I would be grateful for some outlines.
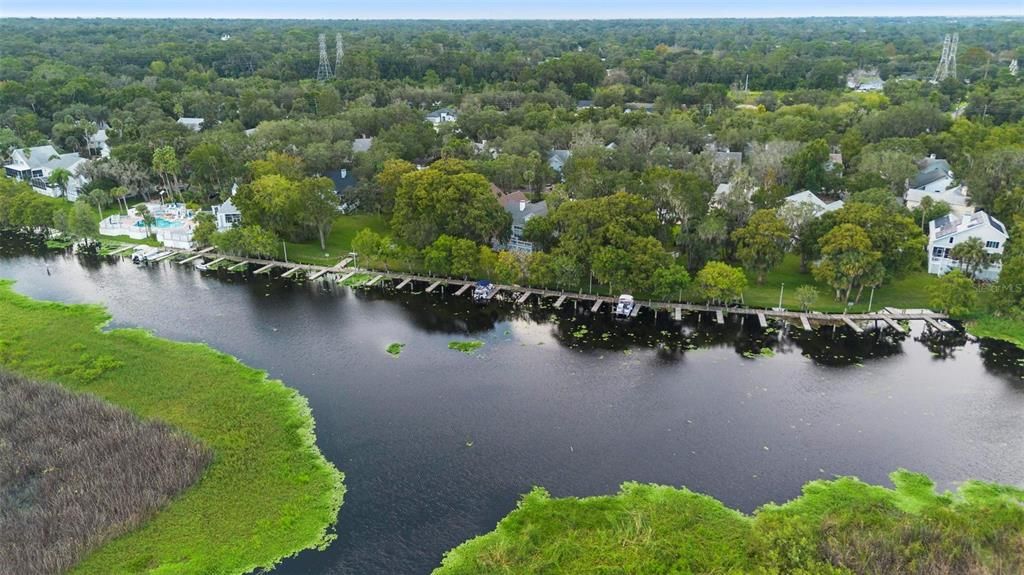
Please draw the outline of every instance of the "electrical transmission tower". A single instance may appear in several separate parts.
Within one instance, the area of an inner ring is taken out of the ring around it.
[[[326,47],[326,39],[325,34],[319,34],[319,65],[317,71],[316,79],[321,82],[333,78],[333,73],[328,59]]]
[[[944,39],[942,54],[938,65],[932,79],[933,83],[941,82],[949,78],[957,79],[956,64],[956,54],[958,47],[959,36],[957,32],[951,35],[947,34]]]
[[[336,75],[340,71],[344,52],[343,42],[341,33],[336,33],[336,52],[335,71]]]
[[[1017,76],[1019,67],[1018,66],[1018,61],[1017,59],[1013,59],[1010,63],[1009,68],[1010,75]]]

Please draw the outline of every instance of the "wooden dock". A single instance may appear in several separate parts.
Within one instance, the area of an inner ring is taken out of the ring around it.
[[[673,311],[673,317],[675,321],[682,321],[682,308],[678,306],[672,307]]]
[[[284,272],[281,276],[283,278],[289,278],[303,269],[301,266],[296,266]]]
[[[173,251],[168,251],[157,255],[153,258],[148,261],[152,262],[159,262],[178,254],[179,252],[171,250]]]
[[[724,317],[723,311],[719,309],[720,310],[715,310],[715,318],[716,322],[720,325],[724,325],[725,322]]]
[[[591,313],[595,313],[600,309],[601,305],[604,301],[600,299],[597,299],[594,303],[591,309]]]
[[[906,333],[902,326],[898,323],[892,318],[886,315],[882,315],[880,318],[888,324],[892,328],[897,331],[901,333]]]
[[[382,275],[376,275],[376,276],[372,278],[363,284],[363,286],[368,287],[369,287],[375,284],[379,281],[385,276]]]
[[[844,323],[852,329],[858,334],[863,333],[864,330],[860,326],[845,315],[842,315],[841,318]]]
[[[806,314],[800,314],[799,317],[801,323],[804,330],[808,331],[812,331],[812,327],[809,322],[808,318]]]
[[[768,325],[766,317],[764,313],[758,312],[757,315],[758,321],[761,328],[763,329],[768,327]]]
[[[235,271],[244,267],[248,265],[250,263],[246,260],[244,260],[240,262],[233,265],[228,268],[228,271]]]
[[[948,324],[943,321],[930,318],[925,318],[925,322],[931,327],[942,332],[946,332],[955,331],[955,328]]]
[[[464,283],[455,293],[456,296],[460,296],[462,295],[474,285],[471,283]]]
[[[253,273],[257,275],[268,272],[273,268],[279,265],[275,262],[271,262],[261,267],[254,272]]]
[[[432,292],[439,286],[443,283],[443,280],[437,280],[427,287],[425,291],[428,293]]]
[[[350,271],[344,275],[339,279],[339,283],[342,283],[358,273],[357,271]]]
[[[139,246],[131,245],[127,245],[122,247],[121,247],[109,253],[111,254],[108,255],[115,255],[119,254],[128,250],[131,250]]]
[[[560,294],[554,303],[553,306],[557,309],[561,307],[565,301],[567,296],[563,294],[561,296]]]
[[[521,305],[527,302],[527,301],[533,294],[534,293],[530,291],[526,291],[517,299],[516,303],[517,305]]]
[[[211,268],[217,264],[226,260],[228,258],[222,257],[220,257],[216,259],[207,264],[207,268]]]
[[[205,254],[210,252],[214,250],[214,247],[208,247],[204,249],[197,252],[193,255],[185,259],[176,263],[183,265],[200,258]]]
[[[396,290],[400,290],[408,284],[410,284],[413,280],[410,278],[405,278],[396,286]]]
[[[633,318],[637,317],[638,314],[642,306],[639,304],[635,304],[632,309],[630,313],[630,317]]]

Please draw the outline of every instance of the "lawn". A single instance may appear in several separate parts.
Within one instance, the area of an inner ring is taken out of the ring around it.
[[[324,458],[315,445],[312,416],[304,398],[291,388],[202,344],[188,344],[159,339],[141,330],[98,331],[110,318],[100,306],[65,305],[35,301],[15,293],[10,282],[0,282],[0,366],[25,376],[54,381],[73,391],[89,392],[146,420],[161,420],[191,435],[213,451],[214,459],[200,481],[141,527],[104,545],[86,557],[73,571],[79,573],[243,573],[269,567],[303,549],[323,546],[330,542],[344,491],[342,474]]]
[[[326,241],[326,251],[320,248],[319,239],[315,238],[301,243],[286,242],[288,261],[319,265],[334,265],[351,251],[351,241],[359,231],[365,228],[369,228],[382,235],[390,232],[387,222],[383,216],[369,214],[342,215],[336,219],[331,232]],[[278,255],[282,260],[284,256],[283,250]]]
[[[748,517],[710,497],[671,487],[626,483],[616,496],[554,499],[537,487],[491,532],[470,540],[448,553],[434,575],[507,575],[523,573],[568,574],[659,573],[819,573],[823,574],[914,573],[1020,573],[1024,568],[1024,556],[1019,552],[1024,530],[1024,489],[967,481],[956,494],[936,494],[929,478],[901,470],[891,476],[896,489],[868,485],[850,477],[807,483],[802,496],[783,505],[765,505]]]
[[[993,338],[1009,342],[1024,349],[1024,322],[1016,319],[989,315],[982,315],[968,322],[968,331],[975,336]]]
[[[803,285],[812,285],[818,289],[819,299],[811,309],[815,311],[828,312],[844,312],[844,303],[835,301],[833,290],[827,286],[816,282],[810,273],[801,273],[799,267],[799,257],[794,254],[787,254],[782,264],[766,276],[765,281],[761,286],[755,283],[755,274],[748,273],[749,286],[744,293],[744,301],[747,306],[769,308],[778,306],[780,287],[784,283],[783,307],[794,310],[801,308],[796,298],[796,289]],[[929,307],[928,288],[938,279],[924,272],[911,272],[876,289],[872,304],[872,312],[885,307],[912,309]],[[867,312],[870,298],[870,290],[865,290],[860,303],[849,308],[851,312]]]

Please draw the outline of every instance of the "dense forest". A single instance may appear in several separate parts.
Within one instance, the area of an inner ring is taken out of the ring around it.
[[[204,217],[194,239],[235,252],[274,254],[281,239],[327,245],[339,209],[382,215],[388,229],[360,233],[351,246],[374,261],[461,276],[479,274],[536,285],[582,286],[591,281],[661,298],[684,295],[726,302],[741,296],[748,280],[759,283],[789,255],[838,301],[857,301],[865,291],[924,268],[927,224],[950,210],[940,202],[905,208],[904,188],[929,154],[948,160],[957,181],[969,188],[971,205],[1015,227],[1024,204],[1024,86],[1010,64],[1024,54],[1024,28],[1020,19],[817,19],[535,22],[460,21],[0,20],[0,154],[51,142],[58,150],[90,157],[81,208],[54,215],[24,187],[5,184],[0,199],[0,225],[86,231],[106,207],[162,195],[204,208],[225,200],[235,185],[244,226],[221,233]],[[1012,240],[1004,255],[1001,286],[972,289],[960,273],[945,279],[934,306],[967,313],[985,302],[994,309],[1020,308],[1024,294],[1024,251]],[[494,250],[509,240],[510,217],[496,199],[515,190],[546,205],[549,213],[530,219],[522,233],[535,247],[532,254]],[[819,216],[787,205],[786,196],[805,190],[846,206]],[[932,82],[946,33],[960,34],[955,76]],[[327,176],[344,169],[358,182],[341,195]],[[991,263],[990,256],[961,249],[967,272]],[[318,80],[318,34],[326,34],[328,76]],[[102,157],[89,140],[101,127],[107,131],[110,157]],[[876,90],[851,89],[865,75],[885,83]],[[453,116],[431,124],[426,114],[450,107]],[[179,117],[202,119],[199,131],[177,121]]]

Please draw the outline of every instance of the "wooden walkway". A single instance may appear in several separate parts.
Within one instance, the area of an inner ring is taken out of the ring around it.
[[[769,318],[799,323],[805,330],[813,330],[811,322],[846,325],[857,333],[863,332],[862,324],[868,322],[881,322],[895,330],[906,333],[899,321],[916,320],[925,321],[929,328],[945,332],[956,330],[945,321],[949,316],[927,310],[903,310],[888,308],[873,313],[829,313],[717,306],[670,302],[648,302],[644,304],[638,303],[635,309],[646,307],[656,310],[670,310],[677,321],[682,319],[683,312],[713,313],[717,324],[725,324],[725,315],[755,315],[761,328],[767,328]],[[237,262],[226,269],[234,271],[249,265],[261,266],[253,274],[267,273],[276,267],[287,269],[281,276],[290,277],[302,270],[308,274],[309,279],[316,279],[328,273],[347,272],[338,280],[343,282],[357,273],[376,274],[365,285],[372,286],[384,279],[399,281],[396,290],[416,282],[427,284],[425,291],[430,293],[442,285],[459,285],[455,295],[462,295],[471,290],[474,282],[450,278],[442,278],[346,267],[352,262],[352,258],[344,258],[335,265],[328,267],[237,256],[215,253],[210,247],[200,251],[169,249],[150,261],[160,261],[174,256],[187,255],[180,263],[184,264],[203,256],[214,258],[210,265],[224,261]],[[603,304],[607,303],[613,306],[617,300],[616,296],[575,293],[510,285],[495,284],[496,289],[492,297],[500,292],[519,293],[516,303],[525,304],[532,295],[538,298],[555,298],[554,307],[559,308],[568,300],[589,303],[592,314],[598,312]],[[136,247],[126,246],[117,252]]]

